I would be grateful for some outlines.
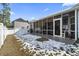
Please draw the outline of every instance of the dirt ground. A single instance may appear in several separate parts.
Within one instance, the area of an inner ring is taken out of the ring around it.
[[[0,56],[24,56],[25,54],[23,50],[20,50],[22,44],[19,40],[19,43],[17,40],[19,39],[16,39],[16,37],[12,35],[8,35],[5,40],[4,44],[0,50]]]

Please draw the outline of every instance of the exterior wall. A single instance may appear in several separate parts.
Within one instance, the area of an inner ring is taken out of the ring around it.
[[[77,23],[76,23],[77,21],[76,21],[77,18],[75,17],[77,16],[75,10],[71,10],[71,11],[65,13],[61,13],[62,14],[55,15],[47,18],[46,18],[33,22],[33,25],[32,25],[33,26],[36,33],[38,33],[39,34],[39,32],[44,35],[50,35],[55,37],[56,36],[56,37],[60,37],[65,39],[74,40],[75,41],[77,39],[77,35],[76,34],[77,34],[77,31],[76,31],[77,29],[76,28],[77,28],[77,26],[76,26]],[[55,22],[57,19],[60,19],[60,35],[55,35],[54,31],[55,32]],[[67,21],[67,24],[62,24],[63,21],[65,21],[66,22],[65,20],[69,20]],[[63,20],[63,17],[65,17],[67,19]],[[78,37],[79,37],[79,30],[78,30]],[[40,30],[37,29],[40,28]],[[64,28],[65,28],[65,31]],[[79,23],[79,21],[78,22]],[[51,23],[51,22],[53,22]],[[79,26],[79,24],[78,25]],[[74,27],[72,28],[72,27]],[[79,27],[78,28],[79,29]],[[66,17],[67,17],[67,18]],[[63,21],[62,20],[63,20]],[[52,25],[52,26],[51,26]],[[38,30],[38,31],[37,31]],[[63,36],[64,35],[64,36]]]
[[[14,24],[14,28],[23,28],[30,29],[30,24],[29,24],[26,22],[19,22],[15,21]]]

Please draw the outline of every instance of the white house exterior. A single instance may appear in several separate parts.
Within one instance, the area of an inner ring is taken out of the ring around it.
[[[32,25],[33,32],[47,35],[50,35],[54,37],[59,37],[67,39],[74,40],[74,41],[79,40],[79,4],[76,4],[76,5],[72,7],[65,10],[61,10],[60,12],[47,16],[38,20],[34,22],[32,22],[31,27]],[[37,31],[36,29],[38,29],[39,28],[41,29]]]
[[[13,23],[13,26],[16,30],[16,28],[20,29],[18,28],[24,28],[29,30],[30,28],[30,23],[20,18],[15,20],[11,23]]]

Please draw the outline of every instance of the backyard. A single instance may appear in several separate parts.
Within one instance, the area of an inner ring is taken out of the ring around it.
[[[25,29],[20,29],[20,30],[13,34],[14,35],[9,35],[7,36],[3,45],[0,50],[0,55],[4,55],[8,56],[12,55],[13,56],[26,56],[24,55],[29,56],[79,56],[79,49],[78,51],[79,47],[79,44],[74,45],[70,44],[67,44],[53,40],[39,36],[28,33]]]
[[[78,29],[79,9],[77,6],[79,6],[79,4],[74,6],[71,6],[73,7],[67,10],[63,10],[65,9],[62,10],[62,4],[63,3],[60,4],[61,6],[57,5],[59,10],[60,11],[61,9],[61,12],[60,12],[56,11],[57,12],[59,13],[57,13],[52,15],[47,16],[46,16],[47,15],[49,14],[43,15],[45,16],[47,17],[41,18],[42,17],[44,17],[39,15],[41,15],[43,14],[38,14],[42,12],[42,10],[41,8],[45,8],[46,6],[47,5],[38,4],[34,4],[35,8],[34,8],[32,4],[32,7],[29,6],[31,5],[25,4],[19,4],[20,7],[17,7],[15,10],[15,6],[18,6],[18,4],[12,4],[11,7],[9,3],[2,3],[1,5],[2,7],[0,11],[0,56],[79,56],[79,43],[75,43],[76,41],[78,42],[79,31]],[[37,16],[40,16],[38,17],[36,18],[40,18],[39,17],[42,19],[34,20],[33,19]],[[11,15],[12,12],[16,12],[16,15]],[[50,11],[53,11],[54,9],[49,10],[50,14],[54,12],[51,12]],[[50,7],[54,6],[53,4],[49,4]],[[22,18],[17,18],[16,16],[20,17]],[[11,19],[10,21],[10,16],[12,16]],[[24,11],[22,13],[22,10],[26,10]],[[62,42],[62,41],[66,41],[67,42]],[[41,10],[39,13],[40,8],[41,9]],[[34,11],[34,13],[32,12],[30,11]],[[32,16],[34,15],[36,16],[35,17]],[[44,6],[44,7],[41,6],[45,5]],[[31,8],[33,8],[32,9],[28,9]],[[45,12],[44,13],[48,12],[47,11]],[[70,44],[71,42],[73,44]],[[26,8],[28,7],[30,8]],[[33,18],[32,20],[31,18]],[[68,42],[69,44],[67,44]],[[24,6],[21,6],[22,5]],[[61,7],[61,8],[58,7]],[[26,9],[23,9],[24,8]],[[19,15],[21,16],[18,16]],[[27,17],[24,17],[25,16]],[[28,17],[29,16],[31,17]]]

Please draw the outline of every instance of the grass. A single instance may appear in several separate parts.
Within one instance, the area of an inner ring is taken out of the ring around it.
[[[27,46],[26,49],[22,48],[26,45],[22,45],[24,44],[18,39],[16,39],[16,37],[12,35],[8,35],[7,38],[6,38],[4,43],[0,50],[0,56],[33,56],[36,52],[35,51],[31,51]]]
[[[8,35],[6,39],[5,40],[4,44],[1,48],[0,51],[0,55],[5,56],[24,56],[25,54],[24,50],[20,50],[22,47],[22,42],[18,41],[17,42],[18,38],[17,40],[16,37],[12,35]]]

